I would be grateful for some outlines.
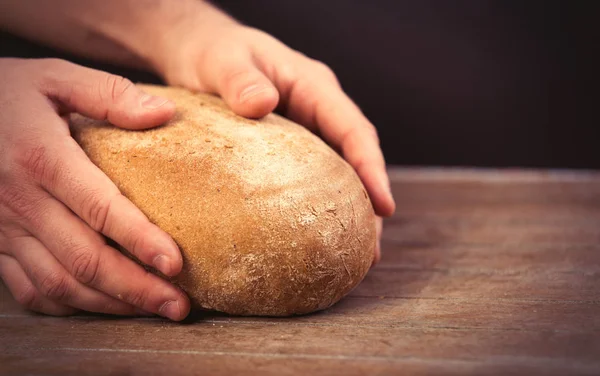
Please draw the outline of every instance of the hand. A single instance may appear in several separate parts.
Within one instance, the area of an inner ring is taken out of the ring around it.
[[[154,60],[156,69],[169,84],[182,86],[194,90],[219,94],[237,114],[257,119],[278,108],[286,116],[304,125],[309,129],[319,134],[353,166],[366,187],[378,216],[389,216],[395,211],[395,207],[376,130],[359,109],[343,91],[334,73],[325,64],[307,57],[289,48],[264,32],[243,26],[223,15],[205,7],[201,20],[193,21],[193,11],[188,21],[182,19],[165,39],[164,47]],[[376,262],[380,259],[379,241],[381,233],[381,218],[377,218],[378,243],[375,258]]]
[[[16,299],[23,305],[33,310],[54,315],[70,314],[78,310],[124,315],[156,313],[174,320],[182,320],[189,313],[189,301],[182,291],[166,281],[148,272],[116,250],[107,245],[101,233],[114,240],[144,263],[153,266],[169,277],[175,275],[182,269],[182,257],[174,241],[164,232],[150,222],[87,157],[70,135],[68,125],[62,116],[74,111],[95,119],[105,119],[122,128],[141,129],[156,126],[168,120],[175,112],[174,104],[165,99],[144,94],[126,79],[58,60],[0,59],[0,276]]]

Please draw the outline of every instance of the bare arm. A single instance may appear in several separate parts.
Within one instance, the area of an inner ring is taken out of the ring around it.
[[[165,48],[163,43],[193,14],[196,21],[209,20],[214,23],[231,21],[228,16],[201,0],[46,0],[0,1],[0,28],[11,33],[75,54],[102,61],[153,71],[159,68],[154,66],[160,63],[158,57]]]
[[[318,133],[352,165],[365,185],[378,216],[391,216],[395,206],[376,129],[344,92],[333,71],[324,64],[293,50],[266,33],[240,24],[207,2],[199,0],[23,0],[0,2],[0,27],[12,32],[40,42],[91,58],[145,69],[157,73],[169,84],[220,95],[237,114],[258,119],[278,107],[284,115]]]

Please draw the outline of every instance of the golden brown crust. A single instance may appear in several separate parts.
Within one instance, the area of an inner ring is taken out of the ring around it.
[[[317,137],[300,126],[274,114],[257,121],[235,116],[218,98],[204,94],[193,94],[183,89],[142,86],[148,92],[170,98],[177,103],[177,115],[163,127],[146,131],[128,131],[78,116],[72,118],[72,133],[93,162],[113,180],[122,192],[156,224],[172,236],[184,254],[184,270],[174,281],[187,292],[197,306],[239,315],[262,315],[279,316],[308,313],[326,308],[338,301],[361,281],[371,265],[375,243],[375,219],[373,209],[361,182],[350,166]]]

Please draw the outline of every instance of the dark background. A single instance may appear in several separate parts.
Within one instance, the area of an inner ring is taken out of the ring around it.
[[[600,2],[571,1],[465,0],[461,1],[339,0],[221,0],[214,2],[243,22],[269,32],[290,46],[330,65],[338,75],[345,89],[378,128],[388,163],[407,165],[447,165],[600,168],[598,93],[600,80],[598,50],[600,23]],[[3,33],[0,51],[5,56],[64,56]],[[151,75],[100,65],[95,66],[126,75],[136,81],[157,81]],[[77,58],[79,63],[91,63]]]

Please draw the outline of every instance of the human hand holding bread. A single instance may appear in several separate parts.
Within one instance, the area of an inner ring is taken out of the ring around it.
[[[172,102],[145,94],[129,81],[113,75],[54,59],[40,60],[0,59],[0,144],[2,169],[0,173],[0,275],[15,298],[23,305],[33,310],[54,315],[70,314],[77,310],[126,315],[154,313],[176,320],[182,320],[189,311],[189,300],[177,287],[158,277],[148,273],[116,250],[108,246],[101,234],[113,239],[144,263],[155,267],[169,277],[176,274],[182,269],[182,258],[177,246],[170,236],[149,221],[144,214],[122,195],[110,179],[92,163],[71,136],[65,115],[76,112],[95,119],[106,119],[116,126],[128,129],[142,129],[159,125],[171,118],[175,109]]]
[[[181,256],[169,236],[148,221],[143,214],[121,195],[109,179],[91,163],[69,135],[66,123],[60,116],[68,112],[77,112],[89,117],[106,119],[116,126],[132,129],[140,129],[161,124],[172,116],[174,108],[169,102],[153,110],[140,106],[142,93],[128,82],[109,75],[63,62],[8,60],[2,62],[3,87],[1,107],[11,109],[4,112],[0,125],[2,149],[8,151],[19,145],[17,153],[2,153],[9,163],[0,179],[3,217],[0,274],[14,296],[34,310],[57,315],[73,313],[73,309],[120,314],[157,313],[177,321],[188,315],[189,303],[183,293],[167,282],[145,271],[105,244],[99,232],[113,239],[144,263],[155,267],[169,277],[181,270]],[[343,92],[333,74],[327,67],[292,50],[260,31],[242,26],[205,3],[178,19],[167,32],[146,48],[139,44],[131,49],[169,84],[219,94],[238,115],[256,118],[262,117],[277,107],[285,115],[319,134],[354,167],[368,191],[376,213],[390,216],[394,208],[384,163],[374,128]],[[28,100],[17,103],[10,98],[15,93]],[[23,205],[15,214],[14,202]],[[24,124],[22,129],[11,124]]]

